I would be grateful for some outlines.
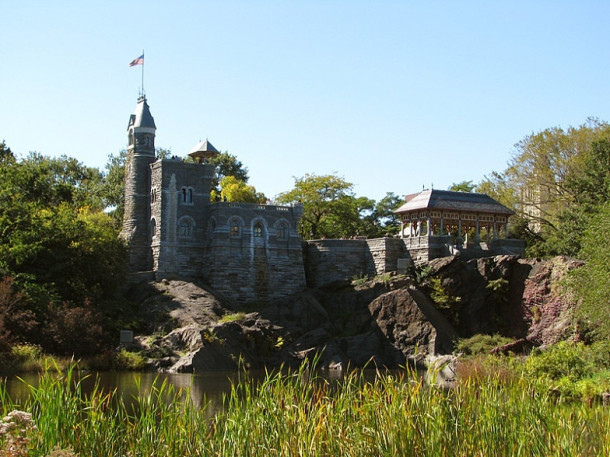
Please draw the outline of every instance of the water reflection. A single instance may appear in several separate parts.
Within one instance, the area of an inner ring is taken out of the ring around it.
[[[260,383],[265,377],[267,373],[263,370],[251,370],[246,373],[231,371],[212,371],[201,374],[174,374],[147,372],[142,373],[122,372],[81,373],[81,388],[84,395],[91,394],[97,382],[100,389],[106,393],[116,391],[116,397],[123,400],[128,406],[133,405],[137,396],[145,396],[151,392],[154,387],[159,388],[164,382],[170,385],[189,393],[191,402],[198,408],[206,407],[211,415],[217,412],[223,408],[222,402],[223,394],[230,393],[232,384],[240,382]],[[24,404],[30,396],[30,386],[37,387],[40,377],[36,374],[24,374],[10,377],[3,380],[10,399],[13,403],[20,405]],[[332,383],[342,380],[343,372],[334,370],[322,373],[323,377]],[[374,378],[374,369],[367,377]]]

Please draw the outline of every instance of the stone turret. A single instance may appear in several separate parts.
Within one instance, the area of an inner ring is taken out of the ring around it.
[[[156,130],[156,126],[145,97],[140,97],[134,113],[130,117],[128,127],[128,148],[125,175],[125,190],[123,228],[120,235],[129,245],[129,262],[131,271],[148,271],[152,269],[152,257],[150,247],[151,232],[156,228],[151,226],[150,208],[151,186],[150,165],[156,160],[154,143]]]

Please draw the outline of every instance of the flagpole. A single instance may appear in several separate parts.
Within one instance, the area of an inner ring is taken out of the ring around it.
[[[144,50],[143,48],[142,57],[143,55],[142,68],[141,77],[142,93],[142,97],[146,98],[145,97],[144,84]]]

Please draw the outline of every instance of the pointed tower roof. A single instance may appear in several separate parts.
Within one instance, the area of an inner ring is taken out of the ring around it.
[[[156,129],[156,126],[145,97],[139,97],[137,107],[136,105],[135,113],[131,115],[128,127],[128,129],[132,127],[137,128],[142,128],[140,127]]]
[[[195,161],[200,163],[204,160],[220,153],[207,139],[199,143],[192,149],[188,155],[194,159]]]

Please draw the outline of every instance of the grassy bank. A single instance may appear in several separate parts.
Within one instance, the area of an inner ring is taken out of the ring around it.
[[[163,383],[135,399],[135,408],[111,393],[96,391],[83,397],[72,368],[60,376],[47,372],[24,405],[13,405],[2,387],[0,397],[3,416],[16,409],[31,413],[31,424],[28,417],[7,417],[3,424],[25,421],[13,428],[0,424],[0,430],[3,434],[0,455],[25,455],[7,451],[9,446],[27,447],[31,456],[64,455],[95,456],[208,456],[274,456],[317,455],[386,456],[405,455],[428,456],[567,456],[610,455],[610,408],[585,402],[562,402],[524,377],[500,372],[483,376],[465,376],[456,388],[448,391],[434,386],[426,386],[415,373],[407,372],[402,376],[382,374],[373,382],[367,382],[355,371],[339,385],[311,376],[305,366],[297,373],[269,375],[257,388],[246,382],[238,384],[226,398],[224,411],[213,416],[206,408],[198,409],[190,401],[190,396]]]

